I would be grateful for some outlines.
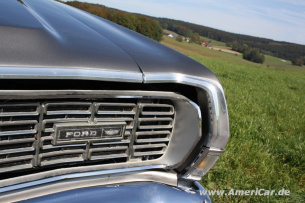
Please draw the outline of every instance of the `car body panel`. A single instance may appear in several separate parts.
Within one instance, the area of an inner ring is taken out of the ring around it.
[[[5,66],[7,69],[17,67],[30,67],[42,69],[50,67],[59,69],[70,68],[75,72],[86,69],[90,70],[95,69],[102,70],[121,71],[135,73],[141,73],[136,63],[128,54],[115,44],[94,30],[89,28],[84,24],[59,9],[61,4],[53,1],[42,1],[38,3],[35,1],[24,1],[23,5],[20,1],[15,0],[13,1],[0,1],[1,15],[7,17],[0,17],[0,42],[1,40],[0,53],[1,58],[0,66]],[[21,15],[12,16],[11,12],[12,8],[17,8]],[[12,18],[6,23],[7,18]],[[61,76],[60,71],[57,75]]]
[[[159,202],[187,202],[191,203],[204,202],[210,202],[210,198],[206,195],[200,195],[200,192],[189,193],[176,188],[160,184],[145,182],[141,182],[143,183],[120,185],[114,186],[85,188],[67,191],[44,196],[23,201],[22,202],[26,203],[43,202],[47,203],[58,202],[69,202],[69,201],[77,203],[87,202],[135,202],[133,203],[140,202],[152,203]]]
[[[50,67],[65,68],[80,68],[106,70],[139,73],[142,71],[144,75],[152,73],[169,73],[173,72],[183,74],[205,78],[218,82],[217,78],[208,68],[184,55],[146,37],[114,23],[77,9],[71,7],[58,2],[46,0],[42,1],[38,4],[36,0],[0,1],[1,12],[4,17],[0,17],[0,40],[2,43],[0,49],[0,55],[1,57],[0,66],[11,67],[38,67],[41,69]],[[14,15],[10,14],[10,7],[15,7],[21,15]]]

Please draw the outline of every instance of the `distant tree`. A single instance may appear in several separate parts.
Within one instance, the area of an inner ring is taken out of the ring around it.
[[[121,11],[116,10],[108,8],[104,6],[95,4],[85,3],[74,1],[69,1],[65,3],[67,4],[83,10],[91,13],[106,19],[132,30],[144,35],[157,41],[161,41],[161,40],[163,36],[163,30],[162,28],[157,21],[151,18],[146,17]],[[167,26],[167,23],[163,23],[164,25],[166,24]]]
[[[137,21],[133,19],[135,18],[133,17],[136,17],[130,14],[128,14],[124,12],[119,12],[115,14],[115,22],[118,24],[135,31],[137,27]]]
[[[200,35],[197,33],[193,33],[191,36],[190,41],[197,44],[200,44]]]
[[[180,35],[186,37],[191,37],[191,36],[193,33],[194,32],[190,29],[184,26],[176,26],[176,30],[175,32]]]
[[[242,50],[238,50],[243,53],[243,52],[248,50],[249,48],[247,44],[243,44],[242,48],[240,49]]]
[[[114,11],[109,11],[104,18],[110,21],[115,22],[116,22],[116,18],[115,13]]]
[[[138,18],[138,21],[139,23],[136,31],[139,33],[140,33],[148,37],[152,37],[153,35],[151,25],[151,23],[149,19],[143,16],[142,16]]]
[[[153,39],[159,42],[162,40],[163,36],[163,30],[162,28],[156,20],[152,20],[153,32],[154,33],[152,39]]]
[[[163,29],[168,29],[168,24],[166,23],[162,23],[161,26]]]
[[[143,16],[139,16],[141,17],[138,17],[139,21],[138,27],[137,27],[136,31],[144,35],[157,41],[161,41],[162,40],[163,32],[162,28],[157,21],[151,19]]]
[[[185,35],[187,28],[183,26],[177,26],[176,34],[177,33],[179,35],[185,36]]]
[[[185,32],[185,35],[183,36],[190,38],[192,36],[193,32],[192,30],[187,28]]]
[[[302,66],[304,63],[303,59],[301,58],[295,58],[291,60],[292,64],[298,66]]]
[[[248,49],[244,51],[243,54],[243,59],[244,59],[257,63],[263,63],[265,59],[264,55],[263,54],[259,54],[261,53],[256,49]]]
[[[228,47],[232,47],[232,43],[230,42],[226,42],[226,46]]]
[[[234,41],[231,45],[233,51],[239,51],[240,49],[240,44],[236,41]]]

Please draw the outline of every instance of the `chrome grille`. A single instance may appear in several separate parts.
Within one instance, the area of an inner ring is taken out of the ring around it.
[[[96,113],[95,120],[96,122],[111,121],[125,121],[126,123],[126,130],[125,134],[126,136],[130,136],[131,132],[131,130],[134,126],[135,115],[137,110],[137,104],[135,103],[97,103],[95,104],[96,108]]]
[[[173,127],[175,111],[172,102],[166,99],[152,99],[148,100],[140,99],[116,99],[110,98],[108,99],[83,101],[76,99],[66,102],[58,101],[48,101],[38,100],[32,103],[20,102],[0,105],[0,173],[30,168],[42,168],[46,166],[66,165],[69,164],[78,165],[95,163],[99,164],[132,162],[150,160],[160,158],[165,152],[168,146]],[[55,145],[54,141],[55,125],[62,123],[103,123],[106,122],[126,122],[125,134],[122,139],[118,141],[98,142],[92,142]]]
[[[11,171],[28,168],[32,168],[34,161],[36,145],[37,134],[38,132],[37,127],[39,120],[39,104],[35,103],[17,104],[12,103],[8,104],[0,105],[0,168],[0,172]]]
[[[152,104],[142,103],[138,106],[140,107],[138,121],[137,130],[135,134],[135,139],[134,150],[133,152],[135,157],[139,157],[143,160],[149,160],[157,158],[162,156],[167,147],[172,132],[174,119],[174,109],[173,105],[163,104]]]

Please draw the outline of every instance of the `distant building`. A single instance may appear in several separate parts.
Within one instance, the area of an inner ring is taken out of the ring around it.
[[[183,41],[190,42],[190,39],[187,37],[182,37],[183,39]]]
[[[175,38],[178,36],[174,34],[168,34],[168,37]]]
[[[211,42],[201,42],[201,46],[207,47],[211,47],[211,45],[212,47]]]
[[[163,35],[165,35],[172,38],[177,38],[178,35],[170,33],[164,32],[163,31]]]

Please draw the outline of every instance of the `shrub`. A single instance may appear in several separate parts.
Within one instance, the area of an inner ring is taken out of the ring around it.
[[[259,54],[261,53],[256,49],[246,49],[243,53],[243,59],[244,59],[257,63],[263,63],[265,59],[264,55],[263,54]]]
[[[175,39],[179,42],[182,42],[183,40],[183,39],[179,34],[178,37]]]
[[[298,66],[302,66],[304,63],[303,59],[301,58],[295,58],[291,60],[292,64]]]

